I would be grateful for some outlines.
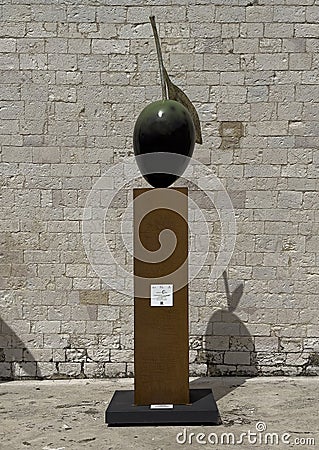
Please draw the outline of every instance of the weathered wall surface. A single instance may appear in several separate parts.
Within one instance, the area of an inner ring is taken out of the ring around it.
[[[158,23],[166,66],[174,82],[182,87],[198,108],[203,130],[203,145],[196,148],[194,156],[213,170],[223,183],[232,199],[237,219],[237,244],[226,274],[208,288],[207,279],[218,246],[219,224],[211,204],[198,190],[190,188],[190,195],[207,215],[215,244],[203,269],[190,286],[190,348],[191,374],[202,375],[219,373],[318,374],[319,328],[318,324],[319,254],[318,172],[319,156],[319,85],[318,70],[319,4],[313,0],[256,0],[172,1],[42,0],[0,0],[0,48],[1,242],[0,377],[44,376],[123,376],[133,374],[133,299],[109,289],[91,268],[83,247],[81,231],[81,219],[86,198],[95,182],[108,167],[132,152],[132,133],[136,116],[147,103],[160,98],[159,76],[154,43],[148,17],[154,13]],[[108,237],[121,264],[131,267],[131,260],[122,243],[119,224],[131,195],[131,187],[120,191],[112,213],[108,218]],[[116,275],[110,265],[110,277]]]

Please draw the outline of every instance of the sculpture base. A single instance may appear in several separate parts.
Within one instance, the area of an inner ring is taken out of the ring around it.
[[[169,409],[153,409],[149,406],[140,406],[134,405],[134,391],[124,390],[115,392],[107,409],[105,415],[105,421],[109,426],[150,425],[220,425],[221,421],[217,405],[211,389],[190,389],[190,404],[186,405],[174,405]]]

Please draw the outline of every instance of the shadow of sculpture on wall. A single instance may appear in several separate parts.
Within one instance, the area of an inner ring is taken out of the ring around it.
[[[232,387],[226,382],[223,390],[222,382],[218,389],[214,390],[215,395],[217,399],[222,397],[235,388],[245,382],[246,378],[257,375],[256,356],[254,341],[245,325],[235,312],[245,290],[242,282],[231,293],[226,271],[223,271],[223,277],[227,302],[227,308],[221,308],[215,311],[209,319],[203,339],[202,349],[198,353],[197,362],[207,364],[207,377],[230,376],[236,377]],[[196,380],[195,384],[202,383],[204,378]]]
[[[15,379],[42,378],[41,372],[32,354],[32,351],[26,345],[17,335],[7,323],[0,318],[0,382],[11,381]]]

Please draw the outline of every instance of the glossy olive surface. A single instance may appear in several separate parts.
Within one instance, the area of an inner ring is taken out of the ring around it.
[[[171,100],[161,100],[152,103],[144,108],[137,119],[134,130],[133,139],[134,152],[136,156],[156,152],[169,152],[191,157],[193,153],[195,141],[195,131],[193,121],[187,109],[181,103]],[[153,187],[168,187],[181,176],[186,167],[179,167],[175,174],[165,173],[157,173],[154,167],[154,173],[143,174],[145,170],[137,161],[143,176]]]

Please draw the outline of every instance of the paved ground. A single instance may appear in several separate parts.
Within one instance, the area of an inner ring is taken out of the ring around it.
[[[259,449],[286,449],[290,448],[319,449],[319,416],[318,412],[319,386],[319,378],[304,377],[292,378],[283,377],[233,378],[193,378],[191,382],[192,387],[211,387],[217,400],[223,424],[218,426],[132,427],[107,427],[104,422],[104,411],[115,389],[133,389],[133,379],[111,380],[89,380],[19,381],[0,383],[0,449],[7,450],[25,449],[46,450],[72,450],[85,449],[108,450],[129,449],[144,450],[169,450],[181,448],[212,448],[220,450],[224,448]],[[233,434],[237,444],[233,445],[226,445],[220,442],[224,432]],[[241,434],[250,431],[257,434],[258,443],[254,443],[255,435],[250,435],[250,444],[247,435],[243,436],[243,444],[237,443]],[[269,437],[275,443],[278,435],[279,444],[264,443],[267,432],[276,434]],[[213,444],[216,437],[209,433],[216,433],[219,445]],[[259,428],[260,432],[256,432],[256,423]],[[266,425],[267,431],[261,431]],[[315,439],[315,444],[308,439]],[[196,443],[197,439],[203,443]],[[179,443],[176,439],[178,433]]]

